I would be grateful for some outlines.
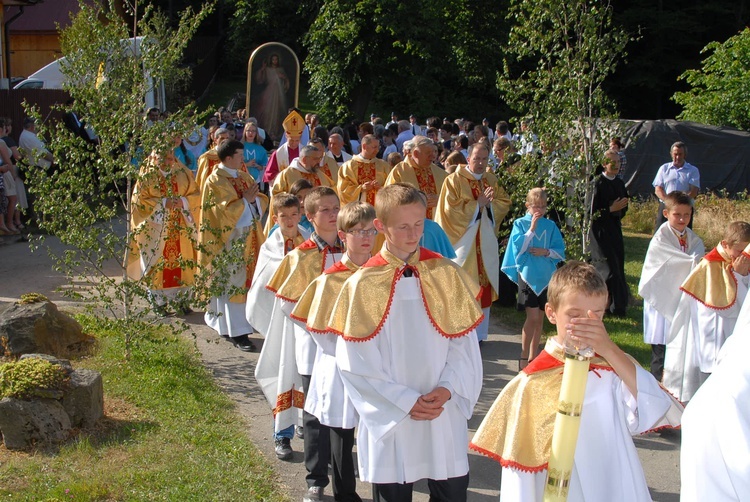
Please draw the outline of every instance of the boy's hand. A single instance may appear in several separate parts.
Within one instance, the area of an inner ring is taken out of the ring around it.
[[[539,247],[532,247],[528,248],[528,250],[531,255],[536,256],[540,256],[544,257],[549,255],[549,253],[548,249]]]
[[[595,313],[589,310],[586,318],[573,318],[566,327],[568,334],[573,341],[582,346],[588,346],[594,349],[594,351],[606,359],[608,354],[617,348],[613,341],[609,337],[602,321]]]
[[[535,231],[538,221],[538,220],[544,216],[544,212],[540,210],[536,209],[532,214],[532,217],[530,227],[530,231],[533,232]]]
[[[742,276],[746,276],[750,270],[750,260],[745,255],[741,254],[733,260],[732,264],[735,271]]]
[[[450,399],[451,395],[450,391],[443,387],[438,387],[426,395],[419,397],[410,411],[410,417],[415,420],[432,420],[436,418],[442,413],[444,404]]]

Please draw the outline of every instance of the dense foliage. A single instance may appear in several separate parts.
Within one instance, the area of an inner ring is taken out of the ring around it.
[[[690,85],[690,91],[676,93],[673,99],[685,108],[678,118],[719,126],[729,126],[750,131],[750,55],[750,28],[746,28],[723,43],[712,42],[703,49],[702,53],[707,54],[700,70],[688,70],[679,77]]]

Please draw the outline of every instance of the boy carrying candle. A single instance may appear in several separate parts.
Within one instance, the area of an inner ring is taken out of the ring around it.
[[[569,262],[553,274],[548,289],[548,302],[545,307],[547,317],[556,327],[556,336],[548,340],[544,351],[503,389],[477,431],[469,447],[500,462],[502,466],[501,501],[541,501],[544,493],[552,436],[560,396],[565,341],[593,348],[596,354],[591,360],[582,409],[579,435],[576,444],[566,445],[574,450],[574,463],[568,487],[568,501],[600,500],[630,502],[651,500],[646,482],[631,435],[642,433],[656,427],[679,425],[682,407],[663,390],[651,375],[620,349],[609,337],[601,320],[607,307],[608,294],[606,284],[593,266],[579,262]]]

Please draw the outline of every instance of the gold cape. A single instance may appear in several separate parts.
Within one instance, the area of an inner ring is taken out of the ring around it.
[[[732,307],[736,301],[737,295],[737,282],[733,272],[732,259],[720,243],[703,258],[681,285],[680,289],[708,307],[718,310],[723,310]]]
[[[498,461],[504,467],[508,467],[527,472],[539,472],[546,469],[550,457],[552,436],[558,405],[564,361],[564,350],[550,338],[547,343],[543,352],[505,386],[486,415],[469,445],[470,448]],[[596,356],[591,359],[590,370],[614,370],[602,357]]]
[[[377,190],[370,190],[366,192],[363,199],[360,185],[368,181],[376,180],[381,186],[385,186],[386,181],[391,169],[390,165],[386,162],[380,159],[375,158],[370,160],[365,159],[359,155],[355,155],[352,159],[344,163],[340,168],[340,175],[338,181],[337,187],[342,207],[348,203],[361,200],[374,206],[374,200]]]
[[[216,149],[215,148],[207,151],[199,157],[197,162],[198,166],[195,178],[199,188],[202,189],[208,177],[220,163]]]
[[[441,191],[443,184],[448,175],[444,170],[432,163],[426,168],[422,168],[416,165],[412,160],[408,155],[405,160],[395,166],[391,171],[384,185],[388,185],[400,182],[408,183],[429,195],[439,195]],[[435,208],[427,208],[427,217],[433,220]]]
[[[273,207],[274,197],[280,193],[288,193],[292,185],[298,180],[304,177],[310,181],[313,187],[322,186],[326,186],[331,187],[335,192],[336,187],[330,178],[320,169],[315,173],[304,173],[298,169],[291,167],[285,169],[278,174],[271,189],[270,209],[264,230],[267,237],[274,224],[273,219],[274,214]],[[304,214],[304,206],[302,210]]]
[[[142,278],[141,261],[141,253],[149,254],[149,248],[159,248],[170,245],[171,230],[179,233],[179,250],[172,249],[178,256],[171,255],[168,249],[168,262],[182,262],[180,282],[185,285],[193,284],[195,267],[187,266],[186,262],[196,260],[194,225],[186,220],[185,212],[191,215],[194,223],[198,221],[200,194],[192,172],[178,160],[161,160],[152,155],[143,168],[133,191],[131,205],[131,227],[132,237],[130,242],[127,268],[128,276],[136,280]],[[188,205],[184,212],[177,210],[164,210],[163,219],[164,225],[157,228],[152,222],[152,217],[164,197],[183,197],[187,199]],[[164,289],[164,268],[169,267],[164,262],[164,255],[155,260],[153,266],[147,272],[151,289]],[[161,166],[169,171],[166,178],[160,171]],[[160,244],[159,240],[166,241]]]
[[[278,297],[289,302],[296,303],[310,284],[323,273],[326,260],[327,250],[320,252],[316,244],[312,240],[308,239],[286,255],[266,287]]]
[[[434,220],[443,228],[454,247],[464,234],[471,223],[477,207],[477,191],[490,187],[495,188],[495,195],[491,204],[495,237],[498,233],[500,225],[510,209],[511,200],[503,188],[499,186],[497,177],[492,172],[485,172],[481,181],[476,181],[465,165],[459,165],[454,173],[448,175],[441,192]],[[475,241],[463,265],[463,269],[482,284],[487,285],[491,282],[481,276],[487,272],[479,269],[479,256]],[[492,301],[498,300],[498,292],[492,289]]]
[[[233,184],[232,177],[226,170],[217,168],[209,175],[202,189],[201,204],[202,209],[199,228],[199,239],[198,264],[201,269],[210,270],[214,258],[223,251],[245,208],[244,200],[237,192]],[[246,238],[243,256],[246,263],[246,276],[252,278],[260,248],[265,239],[259,220],[255,219]],[[255,184],[254,178],[248,173],[238,170],[236,181],[247,186]],[[268,209],[268,198],[262,194],[258,194],[262,212]],[[234,303],[245,302],[246,293],[241,295],[233,295],[229,300]]]
[[[346,253],[341,261],[328,268],[316,279],[310,284],[300,298],[291,314],[292,318],[306,324],[308,331],[323,333],[327,332],[327,325],[333,306],[333,302],[341,290],[344,283],[359,267],[351,261]]]
[[[346,340],[364,341],[376,336],[381,329],[389,312],[396,284],[403,273],[405,263],[383,247],[380,252],[359,269],[344,285],[333,309],[327,330],[342,335]],[[420,247],[409,259],[407,263],[418,277],[423,300],[427,313],[434,327],[445,337],[450,338],[463,336],[481,323],[483,315],[476,298],[479,292],[478,284],[454,263],[438,254]]]

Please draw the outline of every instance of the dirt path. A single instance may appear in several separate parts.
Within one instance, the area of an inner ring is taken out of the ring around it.
[[[270,410],[253,376],[258,353],[244,353],[222,340],[210,329],[204,325],[202,313],[194,313],[184,318],[192,330],[185,336],[193,336],[206,366],[213,374],[218,384],[235,403],[244,421],[236,426],[246,428],[250,438],[275,467],[292,500],[300,500],[305,490],[302,441],[296,438],[291,442],[295,452],[292,462],[283,462],[276,459],[271,431],[272,423]],[[46,295],[61,307],[78,308],[76,304],[65,300],[56,290],[66,283],[65,278],[53,270],[50,258],[44,250],[31,253],[27,242],[1,241],[0,246],[0,309],[26,292],[38,292]],[[511,333],[496,323],[491,323],[489,340],[482,345],[484,365],[484,387],[473,418],[469,422],[470,432],[474,432],[499,391],[516,374],[520,335]],[[679,501],[679,436],[675,434],[665,438],[658,434],[650,434],[635,439],[653,499],[657,501]],[[472,453],[470,457],[470,470],[471,476],[469,502],[497,501],[499,495],[500,479],[500,466],[488,458]],[[418,483],[415,488],[415,502],[428,501],[426,483]],[[359,493],[366,500],[370,500],[370,485],[359,483]],[[252,339],[259,350],[263,341],[257,333]],[[53,238],[47,241],[54,250],[62,248]],[[330,486],[326,492],[326,500],[333,501]]]

